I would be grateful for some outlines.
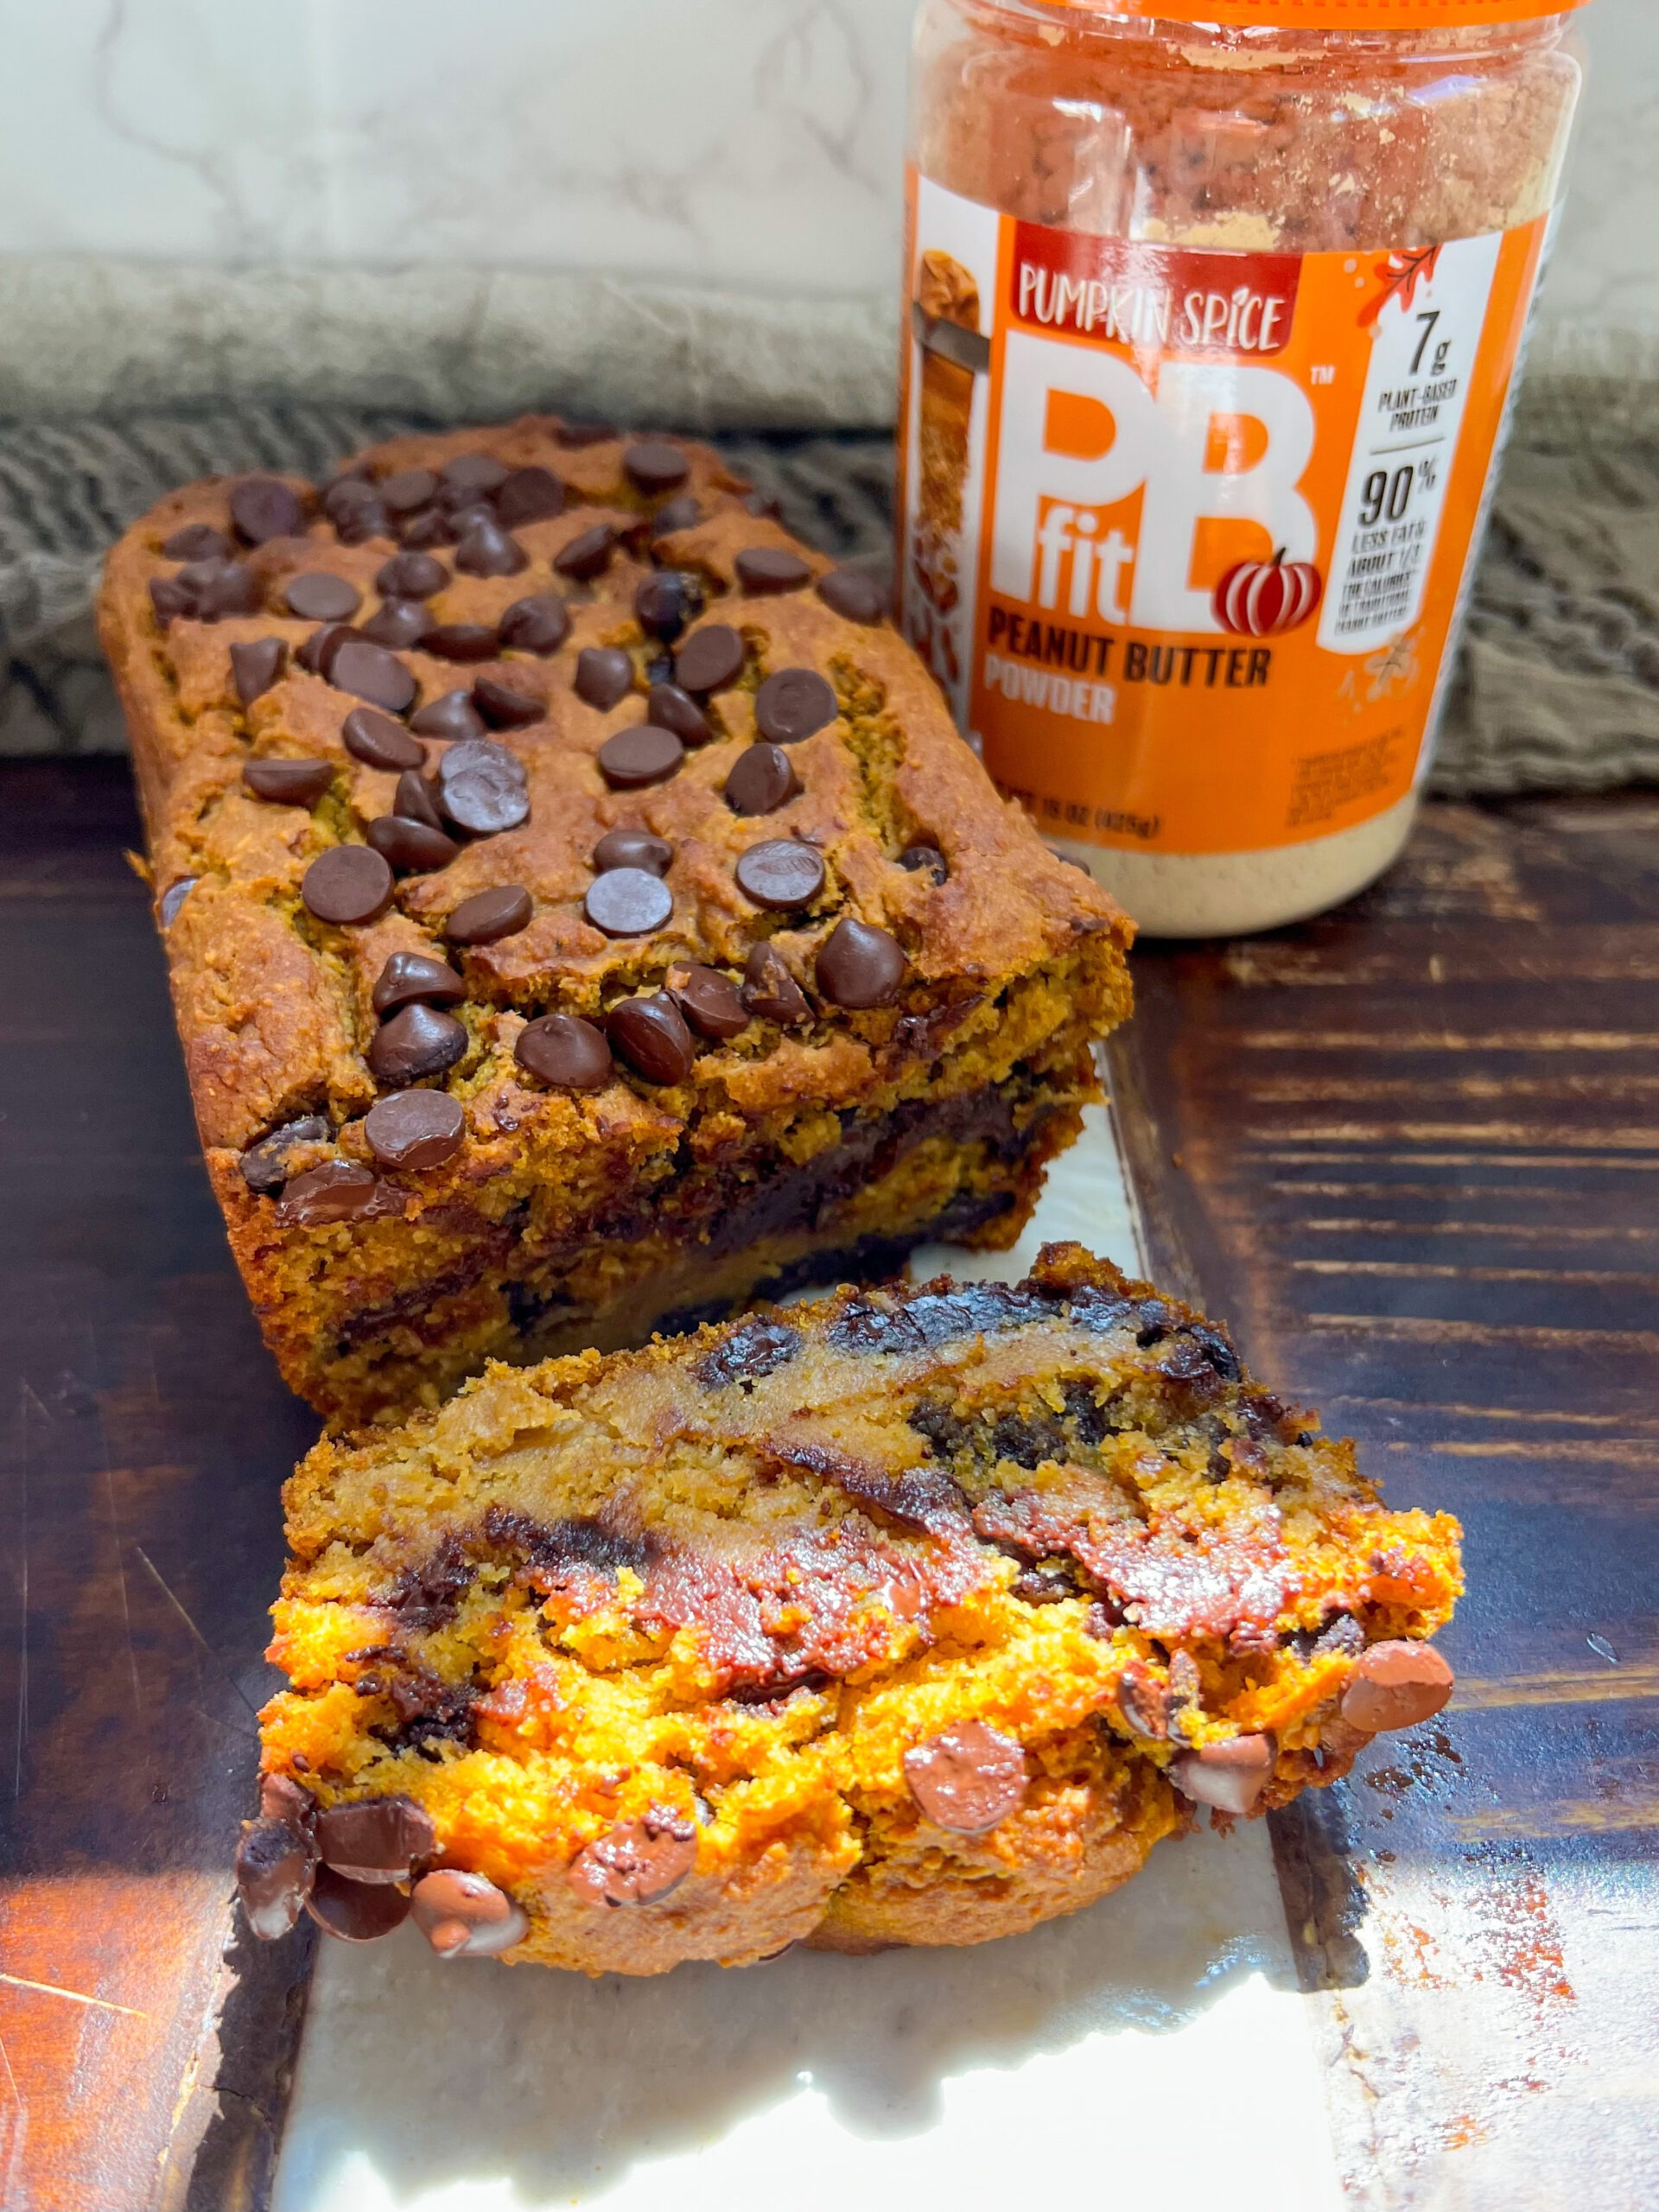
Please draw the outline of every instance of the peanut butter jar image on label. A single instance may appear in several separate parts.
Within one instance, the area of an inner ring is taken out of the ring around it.
[[[1022,802],[1054,847],[1087,866],[1149,933],[1180,937],[1262,929],[1313,914],[1357,892],[1399,855],[1429,766],[1549,237],[1583,68],[1567,7],[1500,0],[923,0],[915,35],[907,205],[899,560],[899,616],[1001,791]]]

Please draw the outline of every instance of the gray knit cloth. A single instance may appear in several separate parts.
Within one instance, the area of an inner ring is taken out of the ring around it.
[[[1659,778],[1659,388],[1580,378],[1535,379],[1522,398],[1433,781],[1441,792],[1497,794],[1530,789],[1598,789]],[[125,741],[88,617],[99,564],[114,537],[168,489],[202,474],[271,468],[323,476],[341,456],[365,442],[437,424],[405,416],[301,404],[238,405],[232,410],[0,425],[0,607],[7,670],[0,706],[0,753],[118,752]],[[719,439],[734,464],[779,501],[786,522],[809,541],[880,572],[889,559],[893,460],[888,440],[850,435]]]

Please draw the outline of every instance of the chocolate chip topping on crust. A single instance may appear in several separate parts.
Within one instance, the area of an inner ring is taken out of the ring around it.
[[[451,581],[443,563],[430,554],[421,550],[406,550],[390,558],[375,575],[375,588],[385,599],[425,600],[445,589]]]
[[[616,733],[601,747],[596,759],[601,772],[613,789],[632,790],[666,781],[678,771],[686,755],[683,742],[674,733],[647,722]]]
[[[641,1820],[621,1822],[583,1848],[567,1871],[567,1881],[584,1901],[598,1908],[652,1904],[667,1896],[694,1872],[696,1861],[696,1827],[692,1819],[654,1808]]]
[[[833,722],[840,711],[835,693],[827,681],[816,671],[804,668],[788,668],[770,676],[756,692],[754,705],[755,725],[763,737],[782,746],[801,741]]]
[[[866,1010],[888,1004],[896,995],[908,969],[902,949],[887,931],[850,918],[842,918],[817,953],[816,972],[818,986],[830,1001],[849,1010]]]
[[[302,619],[322,622],[348,621],[361,605],[361,594],[346,579],[327,570],[302,573],[291,578],[284,588],[284,600],[289,613]]]
[[[659,874],[640,868],[623,866],[601,873],[588,890],[583,905],[587,918],[607,936],[614,938],[649,935],[664,925],[672,914],[672,896]]]
[[[184,525],[168,537],[161,548],[163,557],[182,563],[188,563],[208,559],[230,557],[233,551],[232,542],[214,526],[205,524]]]
[[[677,490],[690,474],[690,461],[682,448],[665,441],[647,439],[628,445],[622,456],[624,470],[636,488],[649,497]]]
[[[364,1135],[376,1159],[396,1169],[419,1173],[443,1165],[460,1149],[464,1132],[464,1111],[459,1101],[441,1091],[419,1089],[393,1094],[378,1101],[365,1118]]]
[[[688,692],[708,696],[729,687],[741,672],[745,659],[745,646],[741,634],[729,626],[715,622],[697,631],[683,642],[675,658],[676,681]]]
[[[435,657],[464,664],[480,663],[495,658],[501,640],[496,629],[489,625],[468,622],[439,624],[428,630],[422,640],[423,649]]]
[[[391,812],[407,821],[420,823],[431,830],[442,830],[442,825],[435,798],[435,783],[412,767],[399,773],[395,790]]]
[[[363,1218],[375,1204],[378,1194],[378,1181],[372,1170],[351,1161],[333,1159],[296,1178],[287,1185],[276,1212],[278,1226],[312,1228]]]
[[[546,657],[559,650],[570,633],[571,623],[569,609],[562,599],[551,594],[531,596],[514,602],[503,614],[498,629],[501,646]]]
[[[318,919],[334,925],[361,925],[376,919],[391,902],[394,886],[391,868],[384,858],[365,845],[341,844],[322,853],[308,868],[301,884],[302,901]]]
[[[450,741],[482,738],[486,728],[468,690],[458,689],[445,693],[420,708],[410,719],[409,728],[419,737]]]
[[[880,623],[888,611],[887,595],[875,582],[860,571],[846,568],[831,570],[817,579],[817,592],[824,603],[844,619],[867,625]]]
[[[634,671],[632,658],[620,647],[585,647],[578,655],[572,685],[578,697],[598,712],[607,712],[619,703],[632,688]]]
[[[529,466],[514,470],[500,483],[494,495],[495,511],[500,523],[509,529],[558,517],[565,509],[565,486],[549,470],[539,466]]]
[[[937,1825],[962,1834],[978,1834],[992,1829],[1023,1802],[1027,1782],[1025,1756],[1020,1745],[998,1731],[979,1721],[962,1722],[905,1752],[902,1764],[910,1791],[924,1815]]]
[[[698,963],[670,970],[666,986],[691,1029],[705,1039],[725,1039],[739,1034],[749,1026],[752,1016],[735,982],[717,970]]]
[[[752,744],[739,756],[726,779],[722,793],[728,806],[740,816],[758,817],[774,811],[799,794],[802,785],[788,754],[779,747],[762,740]]]
[[[529,556],[518,542],[493,520],[479,520],[461,538],[454,555],[456,570],[481,578],[516,575],[529,566]]]
[[[397,1887],[350,1879],[325,1866],[318,1870],[314,1888],[306,1902],[306,1910],[324,1932],[340,1940],[354,1942],[373,1942],[391,1934],[410,1914],[410,1898]]]
[[[432,619],[418,599],[389,599],[364,622],[358,634],[372,640],[376,645],[390,645],[393,652],[405,652],[412,645],[424,645],[433,627]]]
[[[898,856],[898,864],[908,872],[927,874],[936,887],[948,880],[949,869],[944,855],[935,848],[923,843],[906,847]]]
[[[529,1930],[529,1916],[514,1901],[483,1875],[445,1867],[423,1876],[411,1891],[411,1916],[440,1957],[496,1956],[524,1940]]]
[[[343,641],[330,655],[325,674],[335,687],[395,715],[405,714],[416,695],[416,681],[409,669],[387,648],[353,636]]]
[[[311,808],[325,794],[333,780],[333,767],[327,760],[287,760],[263,759],[247,762],[243,768],[243,783],[255,796],[270,802]]]
[[[524,728],[542,720],[545,710],[541,702],[493,678],[480,677],[473,685],[473,700],[486,723],[491,728],[500,730]]]
[[[365,830],[366,842],[403,874],[429,874],[447,867],[459,855],[460,845],[445,832],[421,820],[393,813],[370,821]]]
[[[673,858],[673,848],[665,841],[642,829],[620,826],[607,833],[595,846],[592,855],[594,868],[600,872],[620,868],[644,868],[657,875],[665,875]]]
[[[380,1083],[390,1085],[409,1085],[443,1073],[463,1057],[469,1045],[467,1029],[459,1020],[421,1001],[407,1004],[385,1021],[371,1042],[366,1056],[371,1071]]]
[[[583,1091],[598,1090],[611,1081],[614,1071],[610,1047],[602,1031],[579,1017],[555,1013],[528,1023],[516,1039],[514,1052],[519,1066],[538,1080],[554,1087]]]
[[[243,707],[248,707],[281,680],[286,668],[289,647],[285,640],[275,638],[232,644],[230,650],[232,680]]]
[[[347,752],[368,766],[388,771],[419,770],[426,765],[426,751],[397,721],[372,709],[358,708],[347,714],[341,727],[341,738]]]
[[[734,563],[738,582],[746,594],[759,595],[798,590],[811,581],[812,572],[810,564],[798,555],[783,548],[764,547],[739,550]]]
[[[430,1856],[435,1847],[435,1834],[429,1815],[412,1800],[401,1795],[334,1805],[317,1814],[315,1830],[319,1853],[328,1868],[347,1878],[367,1885],[390,1885],[407,1880],[416,1863]]]
[[[1252,1809],[1271,1776],[1274,1759],[1274,1745],[1268,1736],[1246,1735],[1184,1753],[1173,1761],[1167,1772],[1175,1787],[1191,1800],[1241,1817]]]
[[[464,1000],[467,989],[462,977],[445,962],[410,950],[397,950],[388,957],[371,995],[374,1012],[383,1017],[406,1004],[422,1001],[436,1005],[452,1005]]]
[[[647,721],[652,724],[671,731],[689,747],[700,747],[709,742],[713,735],[712,727],[698,704],[683,688],[674,683],[654,683],[648,694]]]
[[[1370,1734],[1412,1727],[1438,1713],[1448,1701],[1456,1682],[1452,1669],[1437,1649],[1429,1643],[1402,1639],[1379,1643],[1370,1647],[1359,1658],[1341,1703],[1341,1718],[1351,1726]]]
[[[232,521],[238,537],[247,544],[257,546],[276,537],[303,535],[306,524],[305,508],[299,496],[289,486],[273,479],[249,478],[232,486],[229,502]]]
[[[676,1002],[666,993],[626,998],[612,1008],[607,1019],[607,1033],[613,1048],[645,1079],[657,1084],[677,1084],[689,1077],[696,1058],[695,1042]]]
[[[796,910],[810,906],[821,893],[826,882],[823,859],[815,847],[795,839],[772,839],[751,846],[739,857],[734,874],[739,888],[758,906],[775,911]]]
[[[250,1930],[259,1941],[276,1941],[289,1933],[296,1924],[312,1890],[319,1863],[315,1840],[300,1826],[284,1818],[263,1818],[245,1826],[235,1863],[238,1889]]]
[[[747,959],[742,997],[753,1014],[786,1027],[798,1026],[810,1019],[810,1005],[775,947],[764,940],[753,947]]]
[[[282,1191],[292,1171],[290,1163],[295,1154],[304,1147],[329,1141],[332,1132],[327,1120],[316,1115],[290,1122],[244,1151],[238,1166],[247,1187],[262,1195],[275,1195]]]
[[[591,582],[608,569],[616,545],[616,532],[609,524],[596,524],[570,541],[554,556],[553,566],[557,573],[576,582]]]
[[[444,932],[452,943],[463,945],[489,944],[522,931],[532,918],[533,904],[529,890],[519,885],[502,885],[480,892],[461,902],[449,915]]]
[[[517,828],[530,817],[526,771],[517,757],[505,748],[484,740],[470,740],[451,747],[438,765],[439,806],[446,819],[469,836],[487,836]]]

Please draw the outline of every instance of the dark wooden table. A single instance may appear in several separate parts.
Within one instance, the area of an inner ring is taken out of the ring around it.
[[[1230,1319],[1267,1379],[1356,1434],[1395,1502],[1446,1505],[1465,1521],[1472,1589],[1449,1639],[1463,1689],[1444,1722],[1377,1748],[1346,1788],[1310,1797],[1275,1823],[1274,1842],[1300,1967],[1326,2046],[1333,2123],[1352,2195],[1363,2205],[1643,2207],[1659,2200],[1659,802],[1633,799],[1433,808],[1389,883],[1331,918],[1237,945],[1148,949],[1138,957],[1141,1013],[1113,1054],[1119,1121],[1160,1272]],[[137,830],[120,763],[0,768],[0,1278],[5,1284],[0,1705],[8,1815],[0,1904],[0,2212],[256,2206],[269,2178],[301,1999],[304,1957],[236,1942],[226,1870],[254,1766],[267,1606],[281,1566],[277,1486],[315,1426],[280,1387],[246,1313],[199,1163],[144,892],[123,858]]]

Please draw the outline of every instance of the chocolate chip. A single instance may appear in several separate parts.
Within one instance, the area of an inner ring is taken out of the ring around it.
[[[803,1339],[799,1330],[780,1321],[760,1316],[741,1322],[724,1334],[693,1368],[693,1374],[703,1389],[724,1389],[735,1382],[753,1382],[791,1363],[800,1353]]]
[[[233,550],[232,542],[223,532],[210,524],[199,523],[184,526],[171,534],[160,549],[164,558],[187,563],[232,557]]]
[[[153,609],[159,621],[164,628],[174,620],[193,616],[195,611],[194,596],[174,578],[157,576],[149,579],[148,590]]]
[[[851,1010],[865,1010],[886,1005],[896,995],[908,969],[900,945],[887,931],[849,918],[840,921],[817,953],[816,975],[819,988],[832,1002]]]
[[[620,435],[614,425],[604,422],[595,421],[567,421],[556,425],[554,434],[556,442],[562,448],[577,449],[614,440]]]
[[[330,1936],[346,1942],[368,1942],[391,1935],[409,1915],[410,1899],[398,1888],[351,1880],[324,1866],[319,1869],[306,1908],[313,1919]]]
[[[644,722],[615,734],[599,748],[596,763],[606,779],[614,789],[637,789],[667,780],[677,772],[685,757],[684,746],[673,732]]]
[[[659,875],[639,868],[625,866],[610,869],[598,876],[587,892],[583,908],[588,920],[609,938],[647,936],[664,926],[672,914],[672,896]]]
[[[496,493],[494,505],[500,522],[509,529],[557,517],[565,506],[565,490],[561,481],[544,467],[531,465],[516,470],[507,476]]]
[[[454,558],[457,570],[481,578],[516,575],[529,566],[529,556],[515,538],[493,519],[476,522],[460,540]]]
[[[317,1807],[314,1796],[289,1775],[276,1771],[261,1776],[258,1802],[260,1818],[285,1821],[302,1829],[308,1836]]]
[[[515,1040],[514,1052],[518,1064],[539,1081],[556,1087],[591,1091],[602,1087],[612,1079],[613,1062],[609,1046],[600,1028],[579,1017],[555,1013],[528,1023]]]
[[[200,879],[197,878],[184,878],[176,880],[167,887],[160,898],[157,909],[160,925],[164,930],[171,927],[189,893]]]
[[[274,638],[231,645],[230,654],[232,679],[243,707],[248,706],[282,679],[287,667],[288,648],[286,641]]]
[[[647,721],[671,731],[686,745],[697,747],[708,742],[714,734],[710,724],[690,694],[672,682],[654,682],[648,695]]]
[[[743,999],[753,1014],[786,1027],[797,1026],[810,1018],[810,1006],[776,948],[764,940],[752,947],[746,963]]]
[[[353,636],[342,642],[332,655],[326,671],[328,681],[340,690],[396,715],[405,713],[416,696],[416,681],[409,669],[385,647]]]
[[[527,774],[521,762],[506,748],[481,738],[456,744],[445,752],[438,768],[440,809],[446,819],[469,835],[478,836],[497,835],[521,825],[528,817]]]
[[[301,883],[302,901],[318,919],[335,925],[365,924],[378,918],[391,902],[393,888],[392,871],[385,861],[365,844],[342,844],[327,850],[310,864]]]
[[[743,500],[744,511],[758,518],[778,519],[781,514],[780,502],[776,497],[760,490],[750,489]]]
[[[571,540],[554,556],[552,564],[556,572],[578,582],[595,579],[609,567],[616,543],[616,532],[611,525],[603,524],[594,526]]]
[[[1258,1734],[1247,1735],[1181,1754],[1172,1762],[1166,1772],[1174,1786],[1191,1800],[1241,1817],[1250,1811],[1271,1776],[1275,1757],[1271,1738]]]
[[[406,550],[397,555],[384,563],[375,576],[375,588],[385,599],[425,600],[443,590],[450,580],[444,564],[423,550]]]
[[[586,647],[578,654],[573,684],[577,696],[599,712],[609,712],[632,688],[634,671],[632,658],[624,649],[611,647]]]
[[[1019,1743],[980,1721],[963,1721],[906,1751],[902,1762],[910,1792],[925,1815],[938,1826],[968,1835],[986,1833],[1014,1812],[1024,1800],[1027,1780],[1024,1754]]]
[[[543,702],[493,679],[480,677],[473,686],[472,698],[486,724],[495,729],[524,728],[543,719],[546,712]]]
[[[295,656],[299,665],[310,672],[327,677],[335,655],[342,646],[357,634],[349,625],[333,624],[315,631],[302,643]]]
[[[398,472],[379,482],[378,491],[379,499],[394,516],[410,513],[429,505],[439,492],[438,478],[429,470],[416,467]]]
[[[366,472],[366,464],[360,463],[344,469],[324,486],[321,494],[321,505],[331,519],[338,514],[365,501],[378,501],[378,494]]]
[[[878,624],[887,612],[887,596],[880,585],[862,572],[847,568],[835,569],[817,579],[817,594],[834,612],[848,620],[868,625]]]
[[[418,1002],[407,1005],[384,1023],[371,1042],[365,1058],[378,1081],[385,1085],[409,1085],[443,1073],[464,1056],[469,1042],[465,1025],[452,1015]]]
[[[170,578],[153,578],[149,584],[152,604],[163,623],[180,616],[213,623],[224,617],[257,613],[262,608],[264,594],[260,579],[239,560],[208,559],[189,564]]]
[[[371,484],[358,477],[340,479],[323,494],[323,505],[342,543],[358,544],[391,534],[391,523],[385,509]]]
[[[510,476],[507,466],[493,456],[480,453],[457,454],[443,464],[441,471],[444,496],[459,495],[462,500],[480,497],[487,497],[499,490]]]
[[[645,664],[645,675],[648,687],[655,688],[672,682],[674,675],[674,664],[672,658],[668,652],[660,651],[650,656]]]
[[[439,658],[462,664],[474,664],[495,658],[501,641],[495,627],[468,621],[437,625],[429,629],[423,641],[423,650]]]
[[[677,1004],[664,992],[624,1000],[611,1009],[605,1026],[611,1045],[638,1073],[653,1084],[673,1084],[683,1082],[690,1072],[696,1056],[694,1041]]]
[[[799,794],[802,788],[788,754],[777,745],[759,741],[746,748],[729,772],[722,792],[728,806],[740,816],[756,817],[772,812]]]
[[[405,549],[422,550],[453,543],[459,534],[454,518],[438,507],[431,505],[397,518],[391,524],[391,532]]]
[[[532,917],[532,901],[529,891],[519,885],[504,885],[482,891],[462,901],[449,916],[444,931],[453,944],[475,945],[493,943],[524,930]]]
[[[591,860],[597,872],[623,868],[643,869],[658,876],[665,875],[673,858],[673,849],[667,842],[642,829],[623,826],[607,832],[594,847]]]
[[[461,1148],[464,1128],[464,1112],[459,1101],[441,1091],[418,1089],[392,1094],[378,1101],[365,1118],[364,1135],[374,1156],[385,1165],[409,1172],[426,1172],[444,1164]]]
[[[557,651],[569,637],[571,623],[565,601],[554,594],[540,594],[520,600],[508,607],[501,617],[499,634],[501,646],[545,656]]]
[[[1341,1703],[1341,1718],[1351,1726],[1372,1733],[1412,1727],[1438,1713],[1449,1700],[1455,1680],[1452,1669],[1433,1644],[1401,1638],[1372,1644],[1359,1659]]]
[[[238,535],[247,543],[257,546],[274,538],[303,534],[306,523],[305,508],[299,496],[287,485],[273,479],[255,477],[244,480],[232,487],[229,502],[231,518]]]
[[[776,672],[763,683],[755,695],[754,720],[761,735],[781,745],[801,741],[833,722],[839,712],[835,693],[827,681],[814,671],[797,666]]]
[[[626,446],[621,457],[625,472],[638,491],[651,498],[676,489],[685,481],[690,473],[689,459],[677,446],[663,440],[646,440]]]
[[[397,721],[370,709],[359,708],[348,712],[342,723],[341,734],[346,749],[357,760],[369,766],[385,771],[418,770],[425,765],[425,749]]]
[[[348,580],[327,571],[306,572],[290,578],[284,589],[284,601],[290,613],[301,619],[321,622],[348,621],[361,604],[361,594]]]
[[[754,904],[775,911],[789,911],[807,906],[822,893],[825,880],[824,861],[816,848],[796,839],[773,839],[752,845],[739,858],[734,873],[738,886]]]
[[[306,1147],[330,1140],[330,1124],[322,1116],[306,1116],[276,1129],[243,1153],[238,1166],[247,1186],[259,1195],[274,1196],[280,1192],[292,1173],[291,1161],[296,1152]]]
[[[400,774],[394,792],[391,812],[405,821],[422,824],[430,830],[442,830],[442,823],[434,797],[434,785],[419,772],[410,768]]]
[[[409,950],[393,952],[385,962],[371,995],[374,1013],[383,1017],[402,1006],[416,1001],[440,1005],[452,1005],[465,999],[467,989],[462,977],[448,963],[432,957]]]
[[[681,645],[675,658],[676,679],[687,691],[706,696],[730,686],[742,671],[746,651],[741,633],[730,626],[715,623],[696,631]]]
[[[651,532],[653,539],[694,527],[702,519],[702,508],[695,496],[685,494],[668,502],[656,512],[652,521]]]
[[[275,1217],[279,1227],[314,1227],[347,1222],[362,1217],[374,1205],[378,1194],[378,1180],[370,1168],[342,1159],[326,1161],[288,1183]]]
[[[1128,1727],[1141,1735],[1155,1739],[1167,1737],[1170,1701],[1166,1688],[1144,1663],[1133,1660],[1127,1663],[1118,1681],[1116,1694],[1118,1706]]]
[[[643,631],[666,642],[679,636],[687,624],[702,611],[704,598],[702,584],[695,575],[670,569],[647,576],[637,588],[634,602],[636,616]]]
[[[643,1819],[620,1823],[580,1851],[567,1872],[567,1880],[578,1895],[591,1905],[613,1907],[650,1904],[667,1896],[694,1872],[696,1861],[696,1830],[694,1820],[653,1808]]]
[[[910,872],[928,874],[936,886],[943,884],[947,879],[949,872],[944,855],[935,848],[923,843],[906,847],[898,856],[898,865]]]
[[[458,689],[442,695],[419,709],[410,718],[410,729],[421,737],[449,741],[480,740],[485,734],[485,725],[468,690]]]
[[[670,971],[667,987],[689,1025],[696,1033],[707,1039],[723,1039],[735,1036],[750,1025],[751,1014],[734,982],[717,969],[695,963]]]
[[[800,589],[811,580],[812,572],[809,563],[793,552],[784,549],[762,547],[741,550],[735,556],[734,566],[737,580],[745,592],[755,595],[783,593]]]
[[[531,1925],[524,1910],[482,1874],[444,1867],[422,1878],[411,1891],[411,1916],[440,1957],[496,1956],[523,1941]]]
[[[260,1941],[276,1941],[294,1929],[313,1887],[319,1859],[315,1843],[304,1828],[285,1819],[271,1817],[246,1824],[234,1861],[238,1893],[251,1932]]]
[[[327,791],[333,779],[333,769],[328,760],[265,759],[249,761],[243,768],[243,783],[256,797],[267,801],[309,808]]]

